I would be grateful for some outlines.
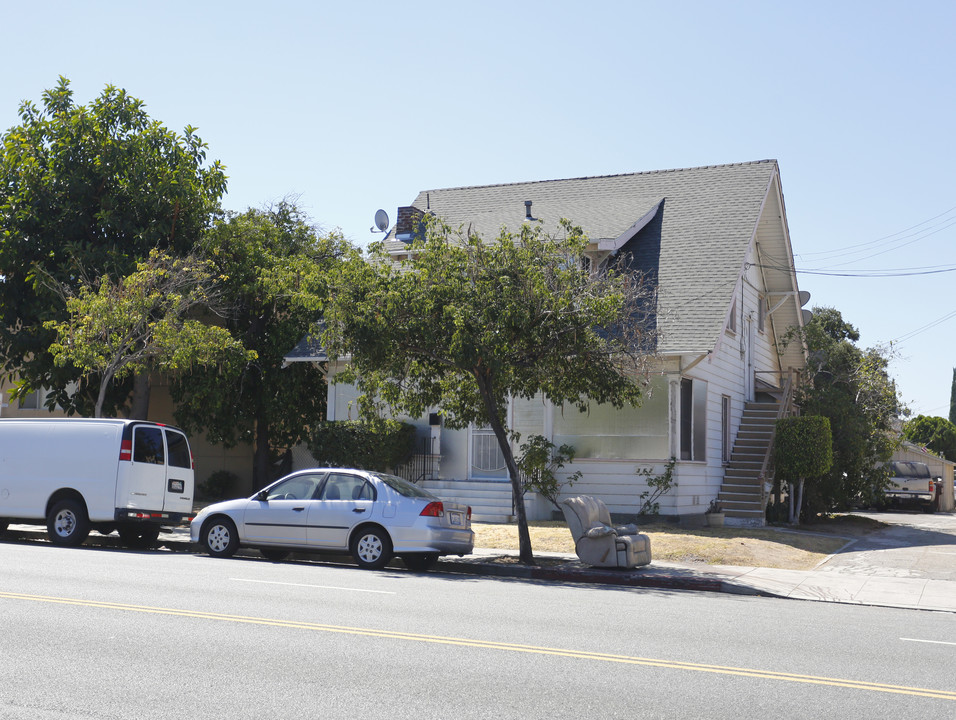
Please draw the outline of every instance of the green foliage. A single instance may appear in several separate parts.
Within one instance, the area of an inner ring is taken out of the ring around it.
[[[951,385],[951,393],[949,417],[949,421],[955,425],[956,425],[956,367],[953,370],[953,377]]]
[[[203,497],[212,500],[222,500],[233,496],[239,484],[239,479],[237,475],[231,472],[224,470],[219,470],[211,474],[206,481],[199,485],[199,490]]]
[[[778,476],[790,481],[821,477],[829,471],[833,463],[832,437],[829,419],[822,416],[802,415],[802,416],[782,418],[777,421],[773,452],[775,469]]]
[[[576,471],[567,476],[564,482],[559,482],[555,471],[563,469],[567,463],[573,462],[575,455],[575,449],[566,443],[558,447],[542,435],[532,435],[520,448],[522,454],[515,460],[522,477],[523,490],[537,492],[547,499],[560,511],[558,497],[564,487],[570,487],[582,477],[582,472]]]
[[[414,452],[416,429],[413,425],[399,421],[379,419],[373,422],[353,421],[321,422],[308,434],[307,445],[314,458],[323,465],[340,466],[383,471],[388,471],[407,462]]]
[[[804,415],[819,415],[829,418],[833,441],[833,463],[829,471],[808,487],[805,502],[807,516],[842,509],[885,481],[884,463],[889,460],[897,444],[894,427],[897,418],[905,412],[889,373],[890,350],[878,347],[862,350],[854,344],[860,334],[836,309],[814,307],[812,319],[804,329],[801,340],[806,343],[810,356],[802,384],[797,388],[796,400]]]
[[[455,232],[433,217],[428,220],[425,238],[410,245],[407,261],[395,263],[381,244],[373,245],[369,261],[358,259],[343,266],[324,316],[328,327],[322,341],[331,358],[350,358],[338,381],[356,382],[362,393],[361,412],[369,418],[388,406],[392,413],[418,417],[439,406],[448,427],[488,426],[494,431],[509,471],[518,519],[521,561],[533,561],[519,472],[510,444],[505,412],[509,398],[532,398],[539,392],[557,405],[568,403],[585,409],[590,403],[635,404],[640,401],[652,334],[642,322],[648,291],[634,274],[609,268],[606,273],[591,274],[583,261],[588,242],[579,229],[564,222],[561,237],[544,235],[539,225],[525,224],[517,235],[503,231],[495,241],[488,243],[473,233]]]
[[[649,488],[639,495],[642,505],[638,512],[639,515],[658,515],[660,511],[659,499],[677,485],[673,478],[673,474],[676,464],[676,458],[671,458],[665,466],[664,472],[659,475],[653,475],[653,468],[644,468],[638,469],[636,474],[642,477]]]
[[[910,441],[923,446],[951,461],[956,461],[956,425],[944,418],[920,415],[910,420],[904,425],[903,432],[905,438]]]
[[[55,338],[54,326],[43,323],[64,321],[68,315],[61,291],[64,287],[77,296],[82,283],[92,286],[105,275],[114,282],[130,273],[154,248],[186,256],[216,209],[227,184],[223,168],[217,161],[205,166],[206,146],[189,126],[180,136],[148,117],[143,102],[110,85],[88,106],[75,105],[68,81],[61,77],[56,87],[43,93],[42,109],[27,101],[20,106],[20,124],[4,133],[0,142],[0,277],[0,355],[6,376],[16,375],[23,381],[18,393],[48,387],[48,405],[60,404],[69,412],[91,412],[94,395],[71,391],[82,372],[69,362],[56,364],[47,349]],[[129,387],[117,387],[109,400],[114,407],[125,402]]]
[[[253,485],[260,488],[272,479],[273,460],[303,440],[309,427],[324,419],[327,388],[322,369],[310,363],[285,364],[284,356],[305,336],[312,332],[328,292],[328,275],[337,262],[351,250],[337,233],[321,237],[294,204],[285,201],[271,208],[227,215],[211,227],[198,246],[215,269],[224,313],[222,323],[255,360],[223,368],[199,367],[171,383],[171,394],[177,405],[175,416],[179,424],[192,433],[204,432],[211,441],[229,446],[242,442],[254,445]]]
[[[183,372],[198,365],[207,365],[221,371],[228,364],[255,359],[255,352],[245,354],[226,329],[191,318],[190,314],[208,307],[213,280],[207,265],[193,258],[175,259],[153,250],[148,260],[139,263],[134,273],[116,283],[104,275],[96,288],[83,284],[78,295],[66,297],[66,306],[69,316],[65,321],[47,321],[44,326],[56,332],[56,340],[49,350],[58,366],[71,364],[99,384],[94,416],[101,417],[107,389],[111,382],[138,372],[160,371],[170,375]]]

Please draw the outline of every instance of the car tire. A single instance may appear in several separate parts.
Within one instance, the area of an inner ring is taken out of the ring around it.
[[[157,541],[160,531],[160,526],[124,527],[120,526],[117,530],[122,541],[128,548],[135,549],[146,549],[152,547]]]
[[[83,543],[88,536],[91,529],[90,521],[85,507],[78,500],[66,499],[56,502],[51,509],[47,519],[47,529],[50,542],[55,545],[66,547],[76,547]]]
[[[200,539],[202,545],[210,556],[220,558],[229,558],[235,553],[239,545],[239,539],[237,529],[233,521],[225,517],[210,518],[203,526]]]
[[[290,552],[286,550],[271,548],[260,548],[259,551],[262,556],[268,560],[274,562],[280,562],[284,560],[289,556]]]
[[[437,563],[439,556],[437,553],[427,553],[425,554],[419,554],[402,556],[402,560],[408,569],[415,572],[425,572],[431,569]]]
[[[350,549],[353,558],[360,568],[367,569],[380,569],[386,566],[393,556],[393,546],[388,534],[381,528],[374,526],[366,526],[359,529],[353,536]]]

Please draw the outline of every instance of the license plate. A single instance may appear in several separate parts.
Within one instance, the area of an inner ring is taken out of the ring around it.
[[[449,513],[449,520],[451,525],[459,526],[463,525],[463,514],[458,512]]]

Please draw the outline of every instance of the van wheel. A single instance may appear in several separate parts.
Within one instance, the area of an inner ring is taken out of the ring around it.
[[[203,526],[199,540],[211,557],[229,558],[235,553],[239,545],[238,533],[235,525],[229,518],[221,517],[208,520]]]
[[[66,499],[54,504],[47,519],[48,536],[52,544],[60,546],[73,547],[80,545],[88,536],[91,528],[89,519],[86,511],[82,504],[74,500]]]
[[[120,527],[118,531],[121,539],[126,546],[132,549],[146,549],[153,546],[157,541],[160,530],[159,526],[146,526],[144,527]]]

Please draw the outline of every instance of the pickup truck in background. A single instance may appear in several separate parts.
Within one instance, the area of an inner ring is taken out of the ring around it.
[[[932,476],[929,467],[924,462],[894,461],[888,464],[890,475],[885,492],[886,504],[892,506],[917,505],[927,512],[933,513],[939,509],[940,492],[942,488],[940,479]]]

